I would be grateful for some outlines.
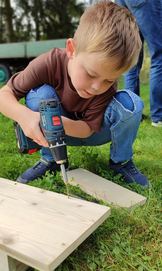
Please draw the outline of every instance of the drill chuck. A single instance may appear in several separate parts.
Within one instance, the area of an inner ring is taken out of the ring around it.
[[[59,142],[56,137],[56,139],[52,139],[48,140],[49,147],[53,157],[55,161],[59,164],[65,163],[67,159],[66,142],[65,138],[61,138],[60,142]]]

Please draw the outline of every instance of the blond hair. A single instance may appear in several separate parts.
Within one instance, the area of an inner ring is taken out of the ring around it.
[[[87,8],[81,17],[79,25],[76,31],[74,36],[75,48],[75,53],[86,52],[88,53],[97,52],[101,53],[101,63],[104,65],[108,65],[107,61],[114,59],[116,64],[116,70],[126,71],[136,64],[138,59],[142,44],[139,33],[139,29],[135,19],[129,10],[114,3],[110,1],[103,0],[95,4],[94,4]]]

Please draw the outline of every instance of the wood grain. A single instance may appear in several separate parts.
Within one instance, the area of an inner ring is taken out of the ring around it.
[[[80,188],[88,194],[92,196],[97,199],[102,200],[106,203],[110,204],[112,203],[115,205],[123,207],[127,207],[129,209],[133,209],[139,205],[143,205],[147,201],[146,197],[144,197],[123,187],[116,184],[88,171],[81,168],[73,170],[67,172],[68,180],[71,185],[75,185],[75,186],[79,184]]]
[[[110,215],[110,208],[97,204],[88,202],[78,199],[72,198],[68,199],[68,197],[64,195],[48,191],[0,178],[0,250],[4,252],[9,256],[27,265],[40,270],[52,271],[73,251]]]

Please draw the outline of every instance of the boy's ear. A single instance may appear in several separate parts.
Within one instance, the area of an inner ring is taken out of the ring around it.
[[[75,49],[75,43],[73,39],[71,38],[67,40],[66,48],[66,52],[67,56],[69,59],[73,59],[73,57]]]

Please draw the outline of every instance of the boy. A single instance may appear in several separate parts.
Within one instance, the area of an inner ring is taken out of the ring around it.
[[[31,62],[24,71],[15,74],[0,91],[0,109],[3,114],[19,123],[25,134],[39,144],[43,146],[41,152],[42,157],[36,165],[29,169],[19,177],[17,181],[23,183],[27,183],[39,177],[42,177],[48,170],[52,171],[59,170],[59,166],[55,162],[48,147],[48,144],[39,127],[40,116],[38,112],[38,105],[40,100],[51,98],[55,98],[59,101],[59,105],[66,136],[67,145],[76,146],[87,145],[91,146],[104,144],[111,141],[110,154],[110,167],[117,173],[121,173],[127,183],[135,182],[140,184],[144,187],[148,187],[149,183],[146,177],[137,170],[132,160],[133,153],[132,146],[137,134],[142,115],[143,103],[139,97],[130,91],[123,90],[117,92],[117,79],[124,73],[137,63],[138,58],[141,47],[141,41],[139,35],[139,30],[134,18],[128,10],[110,1],[102,1],[91,6],[85,11],[80,20],[80,23],[73,38],[68,39],[66,49],[53,48],[50,52],[43,54]],[[17,101],[26,95],[26,108]]]

